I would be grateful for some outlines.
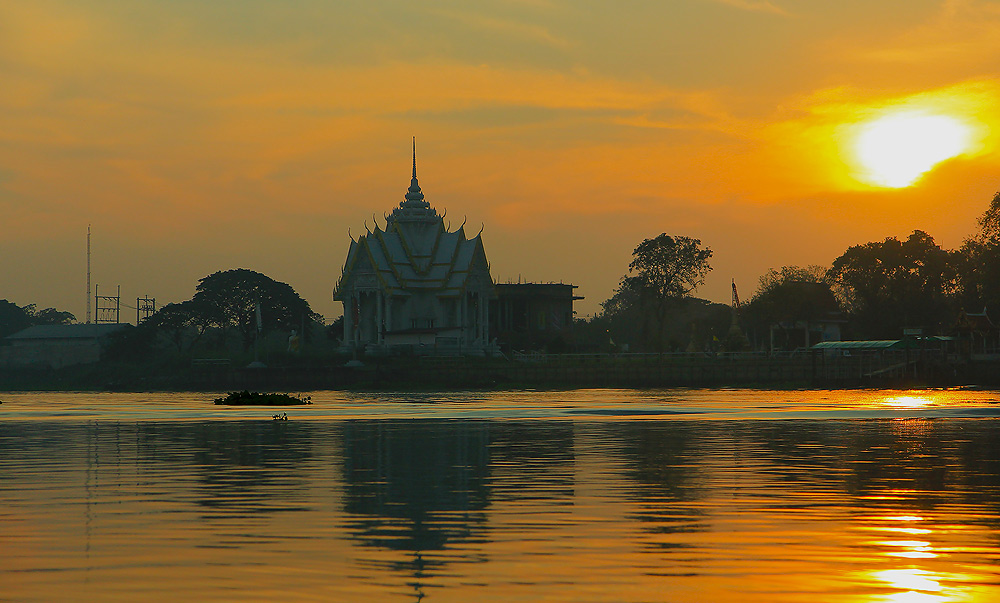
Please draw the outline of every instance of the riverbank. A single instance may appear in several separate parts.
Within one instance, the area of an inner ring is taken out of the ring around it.
[[[55,369],[0,371],[0,391],[224,391],[245,389],[263,391],[345,390],[409,390],[598,388],[723,387],[806,388],[1000,386],[1000,359],[985,359],[950,362],[922,359],[878,359],[862,357],[825,357],[820,354],[804,354],[795,356],[771,357],[756,355],[537,356],[514,360],[475,358],[407,357],[370,358],[360,362],[337,360],[252,368],[231,366],[228,362],[146,365],[106,362]]]

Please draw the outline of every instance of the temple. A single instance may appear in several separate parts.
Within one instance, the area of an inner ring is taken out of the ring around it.
[[[491,352],[496,346],[490,341],[489,305],[496,295],[480,232],[472,239],[465,237],[464,224],[454,231],[449,231],[440,215],[425,200],[417,179],[415,146],[414,142],[412,179],[403,201],[386,217],[384,231],[377,224],[364,235],[352,240],[342,275],[333,292],[334,299],[344,303],[344,346],[373,353],[410,350],[419,353],[454,353],[479,355]]]

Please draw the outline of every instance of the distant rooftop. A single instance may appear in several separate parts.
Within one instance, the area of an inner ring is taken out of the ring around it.
[[[857,340],[835,341],[820,342],[812,346],[812,349],[825,350],[870,350],[901,349],[908,348],[913,349],[919,347],[921,341],[934,342],[950,341],[955,338],[944,336],[925,336],[927,337],[909,338],[894,340]]]
[[[579,286],[565,283],[553,283],[555,282],[541,283],[524,282],[512,283],[507,283],[498,283],[495,285],[498,295],[511,296],[552,297],[563,298],[570,297],[574,300],[585,299],[581,296],[573,295],[573,290]]]
[[[7,340],[16,341],[39,340],[78,339],[98,339],[106,336],[127,326],[126,324],[85,323],[83,324],[53,325],[45,325],[33,326],[6,337]]]

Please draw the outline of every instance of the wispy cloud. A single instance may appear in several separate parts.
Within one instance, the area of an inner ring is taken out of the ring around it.
[[[853,54],[865,60],[892,63],[920,64],[926,68],[938,64],[946,64],[953,69],[956,64],[973,64],[994,67],[1000,55],[1000,36],[996,35],[1000,27],[1000,4],[979,0],[948,0],[927,21],[872,45],[862,46]]]
[[[555,48],[564,49],[571,47],[573,42],[565,38],[554,34],[546,27],[537,24],[488,16],[483,14],[442,10],[431,10],[433,14],[453,20],[464,26],[483,31],[487,31],[547,45]]]
[[[709,1],[733,7],[738,9],[755,12],[770,13],[780,15],[788,15],[787,11],[781,7],[767,0],[709,0]]]

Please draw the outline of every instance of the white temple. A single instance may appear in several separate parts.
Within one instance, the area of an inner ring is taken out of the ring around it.
[[[344,303],[344,343],[346,347],[379,353],[408,347],[416,352],[480,354],[490,352],[489,313],[490,300],[496,297],[480,233],[472,239],[465,237],[464,224],[454,231],[447,230],[442,217],[425,200],[417,181],[414,145],[412,180],[404,199],[386,218],[384,231],[376,225],[364,235],[352,240],[341,278],[334,290],[333,298]]]

